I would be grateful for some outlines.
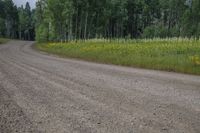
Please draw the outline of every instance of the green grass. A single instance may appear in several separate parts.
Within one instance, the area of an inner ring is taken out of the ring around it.
[[[0,39],[0,44],[3,44],[9,41],[9,39],[1,38]]]
[[[36,47],[38,49],[50,53],[59,55],[63,57],[76,58],[91,61],[110,64],[120,65],[134,67],[153,69],[185,73],[192,74],[196,74],[200,75],[200,40],[186,39],[181,39],[176,38],[172,39],[164,39],[142,40],[132,40],[126,41],[122,40],[109,42],[104,40],[90,40],[86,42],[82,41],[66,43],[57,43],[37,44]]]

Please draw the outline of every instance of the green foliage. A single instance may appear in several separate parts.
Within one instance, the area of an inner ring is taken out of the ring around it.
[[[4,37],[6,33],[5,20],[1,18],[0,19],[0,37]]]
[[[144,29],[143,38],[154,38],[155,36],[155,26],[150,26],[148,27],[147,27]]]
[[[150,26],[148,27],[147,27],[144,29],[143,38],[153,38],[157,37],[162,38],[170,37],[170,34],[167,28],[163,26]]]
[[[34,30],[35,26],[34,19],[33,13],[34,15],[34,11],[31,11],[31,9],[29,4],[27,1],[25,8],[24,7],[20,7],[18,10],[19,24],[18,23],[19,27],[19,39],[30,40],[34,40],[35,36]]]
[[[198,0],[193,0],[192,3],[191,7],[187,9],[186,10],[183,15],[182,20],[182,25],[183,31],[181,32],[182,36],[192,37],[196,37],[198,38],[200,36],[199,31],[200,14],[200,1]]]
[[[15,6],[12,0],[0,0],[0,37],[14,38],[18,39],[34,40],[34,28],[33,17],[33,13],[31,10],[28,1],[25,8],[23,6],[19,8],[17,8],[16,4]]]
[[[37,16],[38,24],[49,23],[49,31],[54,31],[54,33],[48,32],[49,36],[53,36],[54,37],[47,39],[51,41],[72,40],[86,39],[97,38],[105,38],[109,39],[116,38],[123,38],[127,37],[134,38],[142,38],[140,37],[148,38],[161,37],[159,38],[174,37],[199,37],[199,17],[200,11],[199,0],[195,0],[191,3],[189,3],[184,0],[147,0],[103,0],[99,1],[83,0],[39,0],[37,6],[36,11],[40,11]],[[43,16],[43,21],[41,21],[40,16]],[[44,31],[47,31],[45,28]]]
[[[85,40],[93,38],[104,38],[108,39],[121,38],[153,38],[158,37],[162,38],[171,37],[192,37],[199,38],[200,34],[200,0],[167,0],[105,0],[37,0],[36,8],[32,11],[28,2],[25,7],[16,8],[12,0],[0,0],[0,37],[16,38],[28,40],[34,40],[36,31],[37,41],[60,41],[64,40],[67,41],[83,39]]]
[[[36,31],[36,40],[39,42],[47,42],[48,40],[48,30],[47,26],[43,25],[39,25],[39,26]]]
[[[121,40],[112,40],[111,42],[107,40],[93,40],[83,41],[64,43],[57,43],[37,44],[36,47],[40,50],[59,55],[65,57],[77,58],[92,61],[104,63],[120,65],[137,67],[153,69],[162,70],[172,71],[185,73],[196,74],[200,74],[199,58],[200,56],[199,52],[200,50],[200,40],[175,38],[173,39],[155,39],[151,40],[147,39],[139,40],[127,40],[129,41]]]

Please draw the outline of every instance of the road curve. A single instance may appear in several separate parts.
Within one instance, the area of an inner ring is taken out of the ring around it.
[[[64,59],[42,53],[32,49],[33,42],[19,41],[12,41],[7,44],[0,46],[0,133],[22,132],[45,133],[200,133],[200,77],[188,75],[148,70],[130,68],[111,65],[106,65],[68,59]]]

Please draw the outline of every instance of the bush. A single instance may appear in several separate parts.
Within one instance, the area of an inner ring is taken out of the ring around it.
[[[154,38],[155,36],[155,26],[150,26],[145,28],[142,36],[144,37],[142,38]]]
[[[37,28],[36,29],[36,41],[39,42],[47,42],[48,40],[48,29],[45,25],[41,25]]]
[[[170,36],[170,35],[167,28],[161,25],[157,26],[149,26],[145,28],[143,34],[143,38],[157,38],[157,37],[161,38],[165,38]]]

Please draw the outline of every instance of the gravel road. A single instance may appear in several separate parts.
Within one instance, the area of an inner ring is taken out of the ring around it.
[[[70,59],[64,59],[36,51],[32,48],[33,42],[19,41],[12,41],[7,44],[0,46],[0,133],[12,133],[16,132],[29,133],[29,132],[36,133],[200,133],[200,76],[195,76],[157,71],[132,68],[92,63]]]

